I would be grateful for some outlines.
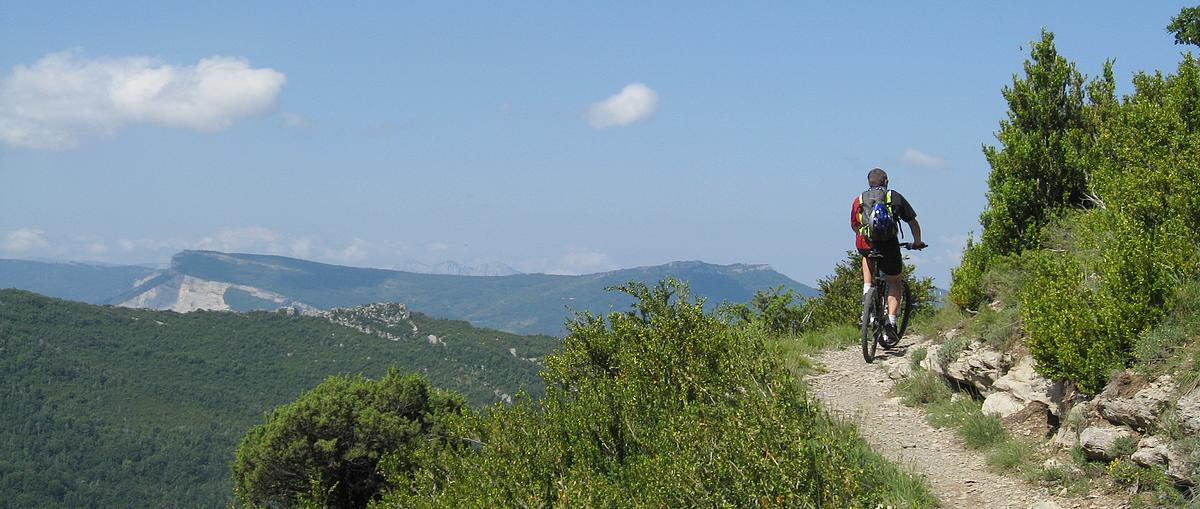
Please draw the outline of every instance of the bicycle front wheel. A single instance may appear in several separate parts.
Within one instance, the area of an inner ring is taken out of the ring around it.
[[[871,363],[875,355],[877,344],[877,335],[875,329],[883,325],[876,318],[878,314],[876,308],[878,300],[876,293],[878,288],[872,288],[864,295],[863,302],[863,311],[861,329],[861,344],[863,357],[866,363]]]
[[[897,334],[897,338],[903,338],[906,332],[912,310],[912,298],[911,291],[907,282],[902,280],[901,285],[901,299],[899,311]]]

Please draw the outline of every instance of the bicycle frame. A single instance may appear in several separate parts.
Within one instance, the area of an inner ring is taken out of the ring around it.
[[[876,262],[872,288],[864,295],[861,331],[861,343],[864,360],[868,363],[873,361],[878,345],[882,344],[887,349],[894,347],[906,332],[911,312],[911,293],[906,280],[901,278],[900,300],[896,328],[896,339],[889,342],[884,329],[888,312],[888,279]],[[880,254],[873,252],[865,256],[876,259],[883,258]],[[913,250],[911,243],[900,243],[902,248]]]

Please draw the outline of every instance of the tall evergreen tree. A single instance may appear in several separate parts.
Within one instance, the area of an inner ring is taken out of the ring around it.
[[[1041,228],[1068,206],[1083,203],[1086,189],[1086,176],[1081,163],[1086,138],[1084,78],[1071,63],[1057,53],[1051,32],[1043,30],[1041,40],[1033,43],[1023,79],[1014,75],[1013,84],[1002,91],[1009,106],[1008,119],[1002,121],[997,137],[1002,147],[985,146],[983,150],[990,165],[988,204],[981,217],[983,228],[982,242],[987,250],[996,254],[1014,253],[1039,246]]]

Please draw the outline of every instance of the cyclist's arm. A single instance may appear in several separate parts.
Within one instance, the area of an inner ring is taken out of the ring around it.
[[[923,244],[922,239],[921,229],[919,223],[915,217],[914,217],[907,221],[907,222],[913,235],[913,242],[915,245],[919,245]]]

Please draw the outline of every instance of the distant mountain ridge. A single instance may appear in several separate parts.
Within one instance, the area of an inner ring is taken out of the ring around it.
[[[503,263],[495,262],[488,262],[476,264],[466,264],[453,261],[446,261],[430,264],[413,259],[406,259],[401,262],[393,265],[390,269],[399,271],[432,274],[442,274],[472,276],[500,276],[521,274],[523,273]]]
[[[561,335],[572,310],[599,313],[629,309],[631,297],[603,289],[636,280],[651,284],[669,276],[689,282],[694,294],[705,297],[714,306],[724,301],[748,302],[757,290],[782,285],[808,297],[818,292],[777,272],[766,265],[718,265],[697,261],[685,261],[584,275],[516,274],[501,276],[471,276],[421,273],[341,266],[279,256],[205,251],[184,251],[173,256],[169,269],[155,273],[152,269],[114,291],[107,299],[92,302],[184,312],[201,309],[245,311],[293,307],[303,312],[394,301],[435,317],[468,321],[472,324],[511,332]],[[0,273],[0,287],[9,278]]]
[[[59,298],[97,304],[104,303],[118,295],[130,291],[146,279],[161,273],[158,269],[141,266],[123,266],[76,262],[58,262],[0,259],[0,288],[17,288]]]

